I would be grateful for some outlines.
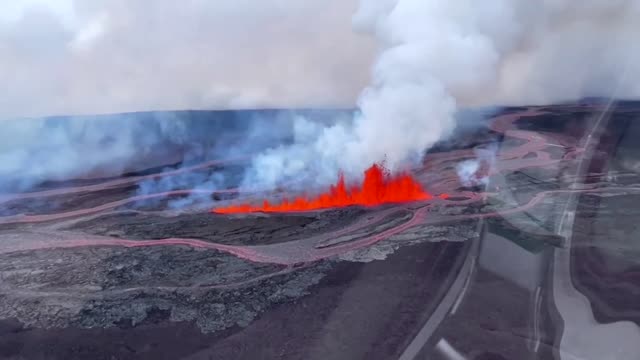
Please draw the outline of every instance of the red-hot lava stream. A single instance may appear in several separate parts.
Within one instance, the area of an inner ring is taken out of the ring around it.
[[[391,175],[382,165],[374,164],[364,172],[364,177],[361,184],[347,187],[344,176],[340,173],[337,183],[331,186],[329,190],[314,197],[300,196],[290,200],[285,197],[280,204],[272,204],[265,199],[260,205],[253,205],[248,203],[216,208],[211,211],[215,213],[224,214],[260,212],[297,212],[331,208],[337,208],[355,205],[368,206],[375,206],[390,203],[400,203],[429,200],[434,197],[424,189],[409,173],[402,173]],[[446,198],[447,194],[441,194],[440,198]]]

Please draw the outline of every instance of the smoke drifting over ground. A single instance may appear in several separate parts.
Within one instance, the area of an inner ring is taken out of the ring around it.
[[[259,111],[193,111],[137,113],[114,115],[63,117],[40,119],[26,119],[4,122],[0,136],[0,192],[11,192],[27,190],[43,182],[118,176],[128,172],[138,172],[173,163],[187,166],[207,160],[232,159],[241,156],[246,157],[277,145],[291,143],[295,118],[302,117],[318,124],[323,123],[323,119],[334,119],[349,113],[340,111],[287,111],[263,110]],[[189,173],[155,180],[149,180],[140,184],[140,194],[197,187],[214,190],[227,185],[230,179],[209,173]],[[236,176],[235,183],[241,181]]]
[[[289,117],[288,139],[255,148],[249,139],[226,149],[259,150],[244,178],[244,188],[267,188],[282,184],[325,184],[334,181],[338,170],[355,177],[374,162],[383,160],[394,170],[419,161],[425,150],[452,134],[461,107],[515,104],[542,104],[594,96],[637,98],[640,94],[640,51],[634,38],[640,31],[640,0],[485,0],[362,0],[350,24],[355,1],[195,1],[183,3],[162,0],[149,7],[139,2],[116,0],[89,3],[69,1],[30,1],[38,6],[13,8],[0,18],[0,76],[5,90],[0,95],[0,117],[191,108],[234,108],[357,105],[355,116],[316,119],[305,115]],[[69,120],[2,121],[0,178],[36,179],[19,184],[23,189],[41,180],[81,176],[104,167],[125,171],[125,164],[158,145],[192,146],[194,142],[183,135],[184,119],[154,120],[139,126]],[[253,139],[265,137],[281,125],[266,124]],[[223,145],[225,140],[211,132],[204,132]],[[371,38],[376,40],[379,50],[374,56]],[[156,188],[170,188],[178,185],[158,183]],[[153,184],[146,184],[142,191],[153,191]],[[354,36],[350,25],[363,36]]]
[[[0,190],[25,190],[44,181],[66,180],[76,177],[99,176],[112,176],[121,174],[129,169],[134,159],[143,160],[150,155],[165,156],[185,142],[186,133],[185,124],[172,118],[171,114],[149,114],[145,117],[141,116],[137,121],[132,121],[135,115],[120,116],[123,121],[130,120],[125,124],[116,124],[113,117],[85,117],[36,119],[9,121],[3,123],[0,138]]]

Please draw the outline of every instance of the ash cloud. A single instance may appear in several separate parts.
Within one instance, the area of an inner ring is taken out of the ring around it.
[[[214,125],[198,126],[210,139],[193,138],[199,129],[188,119],[175,115],[174,110],[214,109],[311,108],[352,107],[356,95],[368,80],[367,68],[374,52],[374,41],[351,33],[350,17],[357,5],[355,0],[304,1],[282,0],[251,1],[247,0],[197,1],[176,2],[167,0],[155,1],[153,5],[121,0],[78,1],[72,0],[25,0],[4,4],[0,20],[0,131],[0,192],[25,191],[44,181],[55,181],[97,175],[116,176],[129,171],[133,164],[143,164],[163,150],[168,159],[185,154],[186,160],[245,155],[274,146],[275,136],[290,133],[289,126],[266,111],[265,123],[239,121],[243,135],[230,139]],[[218,187],[226,182],[205,175],[156,183],[141,183],[141,192],[190,187]],[[140,121],[146,114],[94,116],[135,111],[154,111],[154,117],[173,117],[165,120]],[[288,123],[295,118],[291,112],[281,112],[278,118],[287,117]],[[210,122],[218,122],[218,115],[211,115]],[[63,115],[56,120],[50,115]]]
[[[357,107],[356,115],[321,121],[305,115],[289,116],[291,126],[288,140],[257,147],[247,141],[247,147],[258,151],[244,177],[243,186],[248,189],[332,183],[340,169],[354,178],[373,162],[384,160],[392,170],[408,166],[420,159],[428,148],[452,135],[461,108],[498,105],[545,104],[592,96],[639,97],[640,53],[634,37],[640,32],[640,0],[545,0],[537,2],[526,0],[372,0],[350,1],[239,0],[174,2],[162,0],[149,4],[121,0],[85,1],[24,0],[33,6],[13,6],[0,16],[0,118],[19,118],[1,122],[0,175],[44,180],[82,176],[98,168],[111,167],[114,173],[126,171],[123,167],[157,144],[194,147],[193,141],[178,138],[181,121],[157,122],[149,132],[124,120],[96,125],[51,125],[50,120],[25,121],[18,117],[58,114],[89,114],[147,110],[233,108]],[[146,184],[148,191],[185,186],[180,184]],[[241,154],[243,145],[235,144]]]
[[[60,115],[85,115],[141,111],[279,108],[352,107],[359,90],[368,82],[368,69],[374,53],[374,41],[351,32],[350,18],[357,5],[356,0],[248,0],[186,1],[158,0],[151,3],[125,0],[23,0],[17,1],[3,0],[0,20],[0,118]]]

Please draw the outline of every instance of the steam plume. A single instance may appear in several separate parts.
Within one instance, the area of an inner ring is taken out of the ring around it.
[[[493,144],[485,148],[479,148],[475,150],[476,158],[460,162],[456,168],[458,176],[462,185],[467,187],[483,185],[488,185],[489,179],[489,174],[495,164],[496,159],[496,155],[498,148],[496,144]]]
[[[304,172],[316,173],[315,179],[324,183],[324,175],[334,176],[338,168],[355,175],[374,162],[384,160],[393,169],[421,158],[423,152],[439,140],[450,135],[455,126],[455,115],[460,106],[500,103],[544,103],[574,99],[589,95],[608,96],[615,87],[624,96],[637,97],[640,92],[638,81],[625,81],[640,76],[640,62],[636,61],[640,54],[632,39],[640,28],[635,16],[640,9],[639,0],[605,2],[597,1],[549,0],[538,2],[523,0],[456,1],[434,0],[362,0],[353,20],[355,29],[373,34],[382,48],[372,69],[372,82],[361,94],[358,101],[359,112],[352,121],[314,131],[315,137],[301,137],[294,146],[270,150],[255,159],[248,183],[266,182],[271,185]]]

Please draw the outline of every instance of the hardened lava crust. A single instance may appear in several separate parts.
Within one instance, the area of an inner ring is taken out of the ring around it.
[[[29,192],[0,195],[0,358],[93,359],[240,359],[257,358],[304,359],[324,358],[381,359],[400,357],[446,304],[454,321],[440,327],[443,336],[455,332],[453,324],[465,321],[471,334],[460,345],[473,350],[473,339],[483,339],[501,348],[507,337],[481,335],[505,325],[526,326],[526,321],[514,315],[518,309],[505,303],[499,315],[476,309],[481,304],[503,304],[493,297],[509,294],[514,301],[530,301],[521,288],[498,279],[480,266],[479,253],[488,246],[480,240],[489,231],[534,255],[565,246],[568,240],[553,230],[569,196],[582,196],[577,235],[590,231],[589,213],[600,206],[615,211],[616,203],[637,197],[639,191],[633,147],[619,152],[612,161],[607,146],[620,143],[618,130],[605,130],[601,147],[586,149],[581,141],[597,105],[565,105],[561,106],[506,109],[489,121],[486,128],[468,132],[431,150],[411,175],[435,197],[429,200],[284,213],[217,214],[210,209],[282,194],[244,193],[232,182],[214,191],[185,187],[153,192],[142,188],[144,181],[219,174],[238,180],[244,159],[210,160],[189,164],[173,163],[116,177],[43,184]],[[583,275],[598,262],[586,247],[598,245],[583,239],[573,243],[585,245],[574,254],[592,260],[576,263],[577,288],[603,303],[620,299],[605,299]],[[544,311],[541,334],[543,340],[553,343],[557,328],[553,311]],[[614,111],[613,121],[624,122],[638,112],[634,104],[625,104]],[[578,185],[573,171],[588,151],[591,166]],[[476,303],[454,301],[449,292],[460,284],[460,292],[479,299]],[[518,341],[503,347],[506,359],[528,344]],[[467,179],[460,177],[460,165],[466,161],[476,161]],[[602,318],[621,316],[598,306],[596,312]],[[474,280],[464,280],[471,265]],[[482,324],[481,331],[473,331],[473,324]]]

